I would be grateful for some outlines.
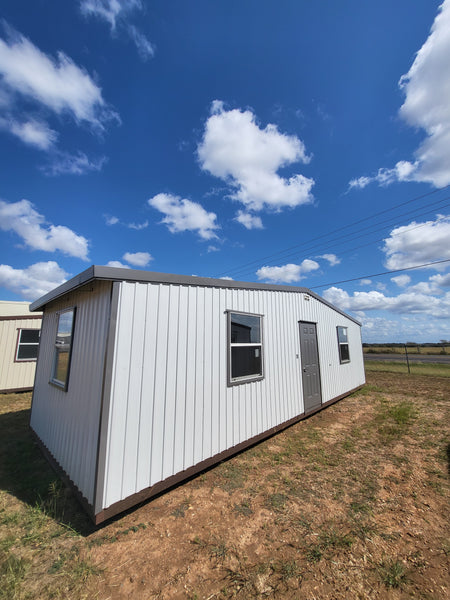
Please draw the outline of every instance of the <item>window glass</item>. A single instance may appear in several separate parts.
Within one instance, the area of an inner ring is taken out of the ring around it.
[[[343,363],[350,361],[349,349],[348,338],[348,331],[347,327],[337,326],[338,341],[340,362]]]
[[[261,349],[259,347],[247,346],[241,346],[243,347],[236,346],[231,348],[232,366],[232,374],[233,378],[238,378],[257,375],[262,375]]]
[[[37,359],[40,331],[39,329],[21,329],[19,332],[19,336],[16,357],[16,361],[28,361]]]
[[[260,343],[261,339],[260,330],[260,318],[259,316],[231,313],[231,343]]]
[[[70,309],[59,314],[58,319],[58,327],[55,342],[53,368],[51,381],[67,390],[72,343],[73,331],[75,313],[75,309]]]
[[[239,313],[233,313],[228,313],[229,319],[229,367],[228,384],[243,383],[247,381],[263,378],[262,320],[262,316]]]
[[[347,338],[347,328],[345,327],[338,327],[338,334],[339,342],[342,343],[347,343],[348,339]]]

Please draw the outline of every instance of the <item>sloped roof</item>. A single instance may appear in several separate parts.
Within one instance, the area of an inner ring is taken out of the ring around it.
[[[307,288],[301,287],[229,280],[203,277],[180,275],[112,267],[93,265],[92,266],[35,301],[30,306],[30,311],[37,311],[54,300],[74,290],[95,280],[141,282],[170,284],[238,289],[277,291],[306,294],[312,297],[360,325],[358,321],[352,317],[331,304],[318,295]]]

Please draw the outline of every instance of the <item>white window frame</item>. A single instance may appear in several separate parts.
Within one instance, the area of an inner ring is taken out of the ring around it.
[[[23,331],[38,331],[38,339],[40,336],[40,329],[34,328],[19,328],[18,333],[17,344],[15,356],[15,362],[36,362],[37,358],[37,353],[39,346],[39,342],[22,342],[21,340]],[[36,357],[32,358],[19,358],[20,348],[24,346],[31,346],[36,347]]]
[[[51,374],[50,383],[66,391],[67,391],[69,382],[74,333],[76,314],[76,307],[71,307],[57,312],[58,319],[54,345],[54,351]],[[70,336],[70,344],[68,350],[62,350],[60,344],[57,339],[60,332],[60,320],[61,316],[69,312],[73,312]],[[62,352],[67,352],[68,354],[67,360],[68,362],[64,381],[58,379],[57,376],[58,363],[59,357]]]
[[[348,327],[344,326],[337,326],[337,333],[338,347],[340,364],[345,364],[351,362],[350,355],[349,346],[348,331]],[[342,349],[343,345],[347,347],[348,358],[342,358]],[[340,330],[345,331],[345,341],[341,340]]]
[[[239,385],[239,384],[258,381],[264,379],[264,359],[263,324],[263,315],[233,310],[227,310],[227,347],[228,365],[227,374],[228,372],[227,382],[228,386]],[[237,377],[232,377],[232,349],[241,347],[250,347],[259,348],[260,352],[261,368],[259,373]],[[244,343],[240,342],[231,342],[231,326],[232,316],[233,314],[259,318],[260,342],[248,342]]]

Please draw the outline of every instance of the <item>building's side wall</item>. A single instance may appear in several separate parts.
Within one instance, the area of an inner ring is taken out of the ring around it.
[[[105,508],[221,452],[262,433],[303,413],[299,327],[300,320],[317,322],[322,378],[322,399],[324,403],[364,383],[360,329],[358,325],[312,297],[306,302],[303,294],[272,291],[200,287],[180,285],[122,282],[120,288],[108,423],[108,443],[98,473],[104,480],[100,507]],[[264,380],[227,387],[227,309],[264,315],[263,330],[265,375]],[[336,325],[349,327],[351,363],[339,365]]]
[[[95,282],[94,284],[71,293],[47,306],[44,314],[31,415],[31,426],[47,449],[90,504],[94,502],[95,478],[105,354],[109,322],[111,282]],[[49,383],[53,365],[54,349],[58,320],[58,311],[76,306],[76,314],[68,389],[65,391]]]
[[[0,392],[4,392],[10,390],[24,390],[33,388],[36,365],[36,361],[27,361],[15,362],[19,330],[22,329],[41,329],[41,317],[33,318],[17,316],[13,318],[4,318],[0,317]]]

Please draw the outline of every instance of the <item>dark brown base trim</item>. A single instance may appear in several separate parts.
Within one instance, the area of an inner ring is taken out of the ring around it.
[[[78,501],[96,525],[98,525],[122,512],[127,510],[192,477],[197,474],[262,441],[333,404],[362,388],[363,384],[323,404],[318,408],[306,414],[304,413],[234,446],[160,482],[111,505],[95,515],[93,507],[83,495],[38,436],[34,430],[30,427],[32,433],[43,454],[51,466],[62,480],[66,486],[70,487]]]
[[[97,525],[114,516],[129,509],[134,506],[164,491],[226,459],[270,437],[279,432],[333,404],[363,387],[363,384],[321,405],[322,406],[307,414],[304,413],[234,446],[201,462],[158,483],[126,498],[113,504],[107,508],[96,514],[93,518],[96,525]],[[92,517],[92,507],[89,513]]]
[[[24,392],[33,391],[33,386],[29,387],[18,388],[8,389],[0,389],[0,393],[19,393]]]

